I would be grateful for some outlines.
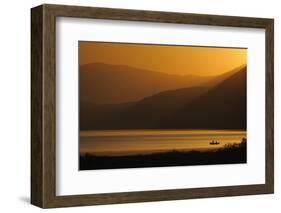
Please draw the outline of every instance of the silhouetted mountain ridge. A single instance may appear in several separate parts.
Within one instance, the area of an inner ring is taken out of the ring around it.
[[[237,72],[207,92],[191,103],[187,105],[181,110],[176,113],[177,114],[171,116],[166,123],[163,123],[163,128],[196,128],[229,129],[246,129],[246,113],[247,109],[246,100],[246,95],[247,91],[246,86],[246,67],[244,67],[238,72]]]
[[[246,66],[237,71],[218,84],[208,88],[200,87],[184,88],[166,91],[150,96],[146,97],[139,101],[121,104],[106,104],[102,105],[91,103],[81,103],[80,124],[81,129],[124,129],[173,128],[214,129],[246,129]]]
[[[139,101],[144,98],[158,93],[164,91],[197,86],[210,81],[213,77],[206,77],[191,75],[185,76],[168,74],[150,70],[140,69],[123,65],[113,65],[98,63],[93,64],[80,65],[80,82],[84,82],[80,86],[80,100],[84,102],[91,100],[97,104],[112,104]]]

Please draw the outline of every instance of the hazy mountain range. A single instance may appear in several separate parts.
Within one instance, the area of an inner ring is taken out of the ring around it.
[[[173,75],[152,71],[139,69],[121,65],[91,64],[80,66],[80,129],[148,129],[175,128],[179,129],[183,128],[200,129],[246,129],[246,66],[240,67],[218,76],[205,77],[192,75],[187,76]]]

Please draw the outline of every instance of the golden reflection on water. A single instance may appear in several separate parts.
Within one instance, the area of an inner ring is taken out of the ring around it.
[[[233,143],[241,143],[242,138],[246,138],[246,131],[240,130],[104,130],[100,131],[80,131],[80,154],[90,153],[97,155],[125,155],[140,154],[160,152],[166,152],[174,150],[180,151],[197,150],[202,150],[217,149],[222,147],[226,144]],[[217,141],[221,144],[215,145],[210,145],[209,143],[214,140]]]

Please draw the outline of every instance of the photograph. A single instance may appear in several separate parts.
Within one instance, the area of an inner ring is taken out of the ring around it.
[[[246,163],[247,156],[246,147],[247,89],[246,85],[247,77],[247,48],[241,48],[166,45],[79,41],[79,169],[84,170],[130,168],[178,166],[224,164]]]

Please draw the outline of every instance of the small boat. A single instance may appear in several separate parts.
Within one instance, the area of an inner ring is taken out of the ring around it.
[[[217,141],[213,141],[208,144],[212,145],[216,145],[221,144]]]

